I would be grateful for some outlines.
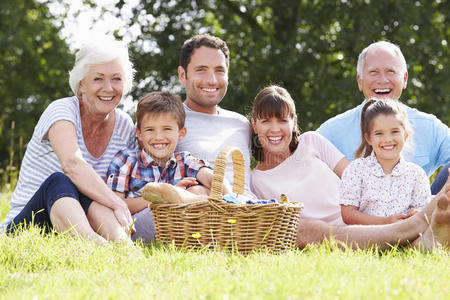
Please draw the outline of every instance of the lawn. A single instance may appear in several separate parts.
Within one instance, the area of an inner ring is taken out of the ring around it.
[[[137,244],[134,248],[123,245],[112,245],[108,247],[100,247],[90,242],[74,238],[67,234],[51,235],[41,234],[37,228],[31,228],[14,237],[0,235],[0,299],[163,299],[240,299],[244,298],[257,299],[367,299],[371,298],[450,299],[450,261],[449,252],[423,253],[415,250],[394,248],[383,252],[373,250],[367,251],[339,250],[329,243],[302,250],[292,250],[279,255],[261,252],[243,256],[237,254],[208,251],[191,251],[176,249],[170,246]],[[8,196],[4,193],[0,198],[0,219],[4,217],[8,209]]]

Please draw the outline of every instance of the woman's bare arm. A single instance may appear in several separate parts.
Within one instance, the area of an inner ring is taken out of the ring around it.
[[[336,165],[333,171],[337,174],[340,179],[342,176],[342,174],[347,166],[351,163],[350,162],[346,157],[343,157]]]
[[[48,138],[54,151],[60,162],[63,171],[83,194],[95,201],[113,210],[116,217],[121,225],[128,227],[132,224],[131,216],[126,203],[111,190],[108,187],[103,180],[83,158],[77,142],[76,130],[73,123],[65,120],[54,122],[50,128],[48,134]]]

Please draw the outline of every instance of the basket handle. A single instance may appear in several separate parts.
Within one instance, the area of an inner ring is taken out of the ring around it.
[[[215,161],[213,172],[213,177],[211,189],[210,198],[214,200],[221,201],[222,199],[222,194],[223,180],[227,164],[227,158],[231,155],[233,166],[234,179],[233,186],[233,192],[239,194],[244,194],[245,173],[244,160],[242,152],[236,147],[230,146],[225,146],[220,152],[217,157]]]

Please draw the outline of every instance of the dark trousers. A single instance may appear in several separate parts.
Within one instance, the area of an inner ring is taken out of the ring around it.
[[[436,177],[431,186],[431,191],[433,195],[437,194],[443,187],[445,183],[447,180],[449,173],[448,169],[450,168],[450,162],[443,167]]]
[[[78,191],[77,187],[72,182],[64,173],[56,172],[47,178],[21,211],[7,227],[6,232],[9,234],[14,233],[15,229],[21,227],[18,225],[28,225],[32,223],[44,228],[48,233],[53,227],[50,218],[50,212],[53,205],[56,201],[64,197],[68,197],[73,198],[79,201],[86,214],[87,214],[90,205],[93,201]]]

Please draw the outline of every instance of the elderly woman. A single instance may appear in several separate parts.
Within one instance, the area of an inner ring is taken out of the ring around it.
[[[35,129],[24,156],[19,176],[19,181],[10,201],[11,209],[2,225],[8,233],[13,233],[19,225],[33,223],[43,227],[47,230],[54,229],[59,232],[69,231],[102,244],[109,240],[117,242],[130,241],[128,233],[132,230],[132,219],[126,203],[111,191],[103,181],[109,164],[116,152],[125,147],[136,148],[135,130],[132,120],[128,115],[116,108],[123,96],[131,90],[134,70],[130,61],[126,45],[111,38],[103,37],[79,49],[74,67],[70,74],[70,86],[76,96],[60,99],[52,102],[43,113]]]

